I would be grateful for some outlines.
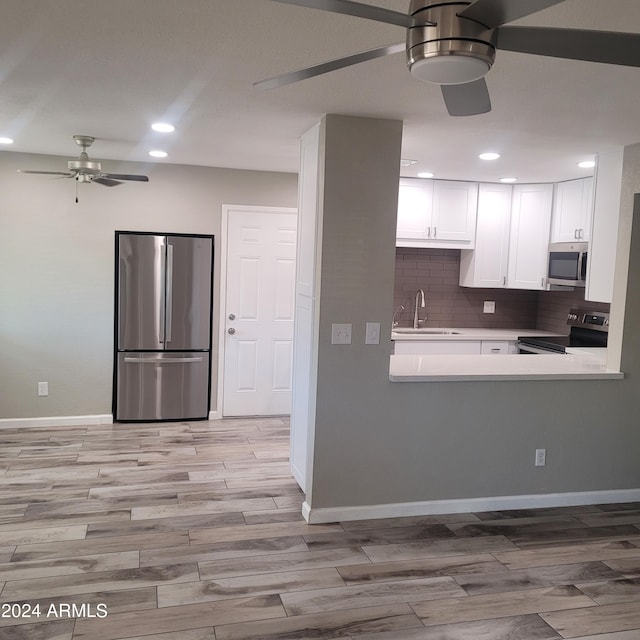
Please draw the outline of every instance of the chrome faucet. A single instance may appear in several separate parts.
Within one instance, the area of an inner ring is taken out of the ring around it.
[[[415,329],[419,328],[419,325],[424,322],[425,318],[420,321],[419,316],[418,308],[425,308],[425,297],[423,289],[418,289],[415,295],[415,302],[414,313],[413,328]]]
[[[396,309],[393,315],[392,320],[392,328],[393,328],[397,327],[399,323],[396,319],[397,314],[400,312],[405,310],[405,309],[404,305],[399,305]]]

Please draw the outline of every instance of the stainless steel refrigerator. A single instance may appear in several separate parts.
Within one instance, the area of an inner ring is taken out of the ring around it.
[[[210,392],[213,249],[213,236],[139,233],[119,231],[116,235],[116,292],[114,414],[116,421],[139,421],[204,419],[208,417]]]

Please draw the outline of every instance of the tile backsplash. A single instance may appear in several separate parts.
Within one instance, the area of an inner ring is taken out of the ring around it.
[[[543,292],[508,289],[488,289],[459,287],[460,250],[440,249],[396,248],[394,311],[402,305],[405,309],[397,312],[395,318],[401,326],[412,326],[416,291],[424,289],[426,306],[419,309],[419,317],[427,320],[420,326],[431,327],[464,327],[526,329],[538,329],[567,334],[566,315],[571,307],[584,305],[584,290]],[[483,314],[484,301],[495,301],[495,314]],[[589,307],[595,310],[608,310],[609,305],[588,302]]]

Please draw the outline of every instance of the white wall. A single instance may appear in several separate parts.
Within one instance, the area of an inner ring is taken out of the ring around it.
[[[163,164],[147,165],[102,162],[104,170],[122,173],[147,173],[150,183],[127,183],[111,188],[88,184],[79,184],[79,204],[75,203],[75,181],[15,173],[17,168],[64,171],[68,158],[0,152],[0,419],[111,414],[113,358],[114,230],[127,230],[214,234],[216,238],[214,293],[214,322],[218,325],[221,204],[244,204],[296,207],[297,176],[293,174],[258,172]],[[217,372],[217,326],[214,326],[212,408],[215,404]],[[49,381],[49,397],[37,397],[37,381]]]

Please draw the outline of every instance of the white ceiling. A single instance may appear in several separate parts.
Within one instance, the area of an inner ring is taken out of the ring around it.
[[[402,28],[360,19],[259,0],[3,0],[0,27],[0,135],[15,138],[11,151],[77,156],[72,134],[87,134],[98,138],[89,155],[98,159],[149,161],[148,149],[166,148],[170,163],[296,172],[298,167],[298,137],[326,113],[335,113],[400,119],[404,121],[403,157],[419,161],[402,175],[431,169],[439,178],[491,180],[514,175],[523,181],[550,181],[587,175],[575,163],[614,146],[640,142],[640,70],[499,51],[495,66],[487,77],[494,110],[489,114],[465,118],[447,116],[438,87],[412,80],[401,53],[275,90],[259,91],[251,86],[257,80],[371,48],[405,40]],[[640,32],[640,4],[635,0],[568,0],[520,22],[524,24]],[[178,130],[169,136],[150,132],[149,124],[158,120],[174,122]],[[364,0],[372,4],[407,12],[409,0]],[[483,150],[497,150],[503,157],[495,163],[482,163],[476,155]]]

